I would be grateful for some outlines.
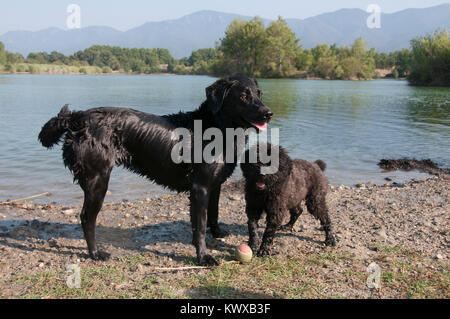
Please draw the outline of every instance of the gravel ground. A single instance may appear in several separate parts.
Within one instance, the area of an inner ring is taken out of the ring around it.
[[[381,247],[400,247],[418,254],[426,267],[443,267],[448,270],[449,260],[450,181],[445,175],[421,180],[416,180],[403,184],[392,182],[383,186],[369,184],[359,184],[354,187],[330,187],[327,199],[338,243],[336,248],[331,251],[348,256],[345,262],[330,268],[320,267],[321,274],[332,281],[332,291],[334,296],[367,298],[371,296],[363,282],[352,285],[346,280],[340,281],[337,275],[357,264],[359,268],[369,263]],[[32,287],[16,280],[17,276],[36,274],[48,270],[64,271],[67,264],[78,263],[87,268],[100,264],[89,259],[79,220],[81,206],[65,207],[22,202],[14,205],[0,205],[0,296],[4,298],[23,296]],[[179,194],[128,202],[109,203],[104,205],[97,222],[97,238],[102,247],[111,254],[113,261],[126,257],[145,254],[148,258],[147,262],[137,268],[143,274],[152,267],[177,267],[191,265],[196,252],[191,243],[191,232],[187,195]],[[229,237],[216,241],[208,234],[207,244],[212,254],[222,261],[239,244],[247,241],[247,230],[242,182],[227,182],[223,187],[220,202],[220,220],[224,229],[232,233]],[[322,254],[331,250],[323,245],[324,235],[318,222],[306,210],[291,232],[279,232],[274,242],[273,252],[277,258]],[[185,278],[189,273],[167,273],[166,276]],[[398,297],[393,290],[383,291],[383,297]],[[260,232],[265,230],[261,221]],[[210,270],[202,270],[198,273],[204,273]],[[440,297],[449,297],[448,293]]]

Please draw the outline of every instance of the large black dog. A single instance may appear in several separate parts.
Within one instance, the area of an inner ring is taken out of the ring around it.
[[[218,227],[218,204],[221,185],[233,172],[236,166],[236,156],[233,162],[174,163],[171,156],[172,149],[180,140],[175,137],[174,130],[178,128],[185,128],[192,132],[195,120],[201,120],[203,132],[209,128],[219,128],[223,133],[224,154],[231,141],[225,141],[227,128],[247,128],[265,129],[273,114],[262,102],[262,94],[255,80],[245,77],[230,77],[219,80],[206,89],[207,100],[195,111],[162,116],[153,115],[126,108],[96,108],[83,111],[71,112],[66,105],[58,115],[46,123],[39,135],[39,139],[43,146],[48,148],[58,143],[64,135],[63,155],[64,163],[71,171],[84,192],[84,203],[80,217],[90,256],[94,259],[106,260],[110,255],[98,250],[95,237],[96,218],[101,209],[108,186],[110,174],[114,166],[121,165],[162,185],[179,192],[190,192],[190,211],[193,234],[193,243],[196,248],[199,265],[216,265],[217,261],[208,254],[205,241],[207,223],[214,237],[221,237],[227,235]],[[238,155],[241,149],[234,152]]]
[[[327,180],[323,172],[327,166],[321,159],[313,163],[300,159],[291,159],[285,150],[279,146],[273,146],[278,148],[278,170],[273,174],[262,174],[261,169],[265,166],[274,165],[274,163],[264,164],[261,159],[259,146],[255,145],[245,153],[245,161],[240,164],[245,178],[246,213],[248,217],[249,245],[258,256],[269,256],[272,243],[276,232],[280,227],[286,230],[291,230],[302,212],[301,202],[305,201],[308,210],[315,218],[319,219],[326,235],[325,245],[332,246],[336,244],[326,202],[326,197],[328,186]],[[259,220],[265,210],[267,224],[260,247],[257,229]],[[286,225],[280,226],[287,211],[290,211],[290,220]],[[249,158],[251,153],[257,154],[257,160],[252,163]],[[269,143],[265,148],[271,153],[272,147]]]

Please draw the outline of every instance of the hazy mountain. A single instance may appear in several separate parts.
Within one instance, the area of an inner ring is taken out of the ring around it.
[[[0,36],[0,40],[5,44],[7,50],[21,53],[26,56],[29,52],[45,51],[49,52],[55,50],[68,55],[95,44],[106,45],[117,45],[125,47],[168,48],[175,58],[179,58],[185,56],[189,56],[192,51],[200,48],[213,47],[215,42],[224,37],[224,32],[229,23],[236,18],[248,20],[253,17],[243,16],[213,11],[201,11],[177,19],[157,22],[151,22],[124,32],[108,27],[97,26],[65,31],[57,28],[51,28],[35,32],[23,31],[12,31]],[[359,9],[344,9],[305,19],[287,19],[287,23],[301,40],[302,47],[309,48],[322,43],[345,45],[350,45],[356,38],[360,36],[379,51],[390,51],[409,47],[409,42],[412,38],[429,33],[437,29],[450,29],[450,3],[423,9],[408,9],[394,13],[381,15],[381,29],[369,29],[366,25],[366,21],[369,14]],[[271,21],[265,19],[266,24]]]
[[[370,47],[374,47],[379,51],[383,51],[387,52],[404,48],[409,48],[409,44],[410,40],[418,36],[427,34],[439,29],[450,28],[450,4],[445,4],[437,6],[421,9],[408,9],[390,14],[381,14],[381,29],[368,29],[366,22],[369,14],[363,10],[357,9],[343,9],[330,13],[323,14],[302,20],[298,19],[288,19],[287,22],[296,35],[302,39],[301,43],[306,48],[310,48],[318,44],[323,43],[343,45],[350,45],[356,38],[361,37],[368,42]]]

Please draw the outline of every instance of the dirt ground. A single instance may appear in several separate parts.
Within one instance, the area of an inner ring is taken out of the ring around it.
[[[425,180],[414,180],[405,184],[390,183],[383,186],[360,184],[355,187],[330,187],[327,199],[338,243],[336,248],[324,247],[324,234],[320,229],[320,223],[305,211],[291,232],[279,232],[275,239],[272,258],[255,258],[252,265],[243,265],[233,262],[233,249],[248,239],[242,182],[227,182],[223,187],[220,202],[220,222],[231,235],[218,241],[208,235],[207,244],[211,252],[223,265],[210,269],[175,270],[161,269],[195,266],[195,250],[191,243],[191,231],[187,196],[183,194],[105,204],[99,216],[97,226],[97,238],[103,249],[111,253],[111,261],[95,262],[89,259],[79,220],[81,206],[65,207],[24,202],[13,205],[0,205],[0,298],[122,298],[232,298],[236,297],[281,298],[449,298],[449,263],[450,179],[436,176]],[[86,280],[76,292],[65,287],[66,267],[71,264],[79,265]],[[366,267],[374,261],[382,268],[381,289],[369,289],[366,284],[367,274]],[[260,222],[260,232],[264,232],[264,223]],[[245,276],[247,282],[236,281]]]

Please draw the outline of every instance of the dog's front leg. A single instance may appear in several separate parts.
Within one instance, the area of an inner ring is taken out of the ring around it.
[[[281,224],[281,216],[282,216],[281,212],[275,211],[266,211],[267,215],[267,225],[265,230],[260,248],[257,254],[258,257],[262,257],[270,255],[271,248],[272,246],[276,231],[278,230]]]
[[[217,187],[212,189],[209,199],[208,211],[207,218],[207,224],[210,229],[212,234],[214,238],[221,238],[225,237],[229,235],[229,233],[221,230],[218,223],[219,205],[219,200],[221,188],[221,184]]]
[[[201,265],[207,266],[218,265],[218,263],[212,256],[208,254],[206,246],[206,241],[205,239],[206,235],[207,215],[210,193],[207,186],[195,183],[194,183],[191,190],[190,199],[190,210],[193,233],[193,243],[196,248],[198,263]]]
[[[262,210],[258,209],[253,209],[248,207],[247,206],[246,211],[248,217],[249,245],[253,252],[255,253],[259,250],[258,249],[260,242],[257,230],[258,226],[258,223],[262,213]]]

